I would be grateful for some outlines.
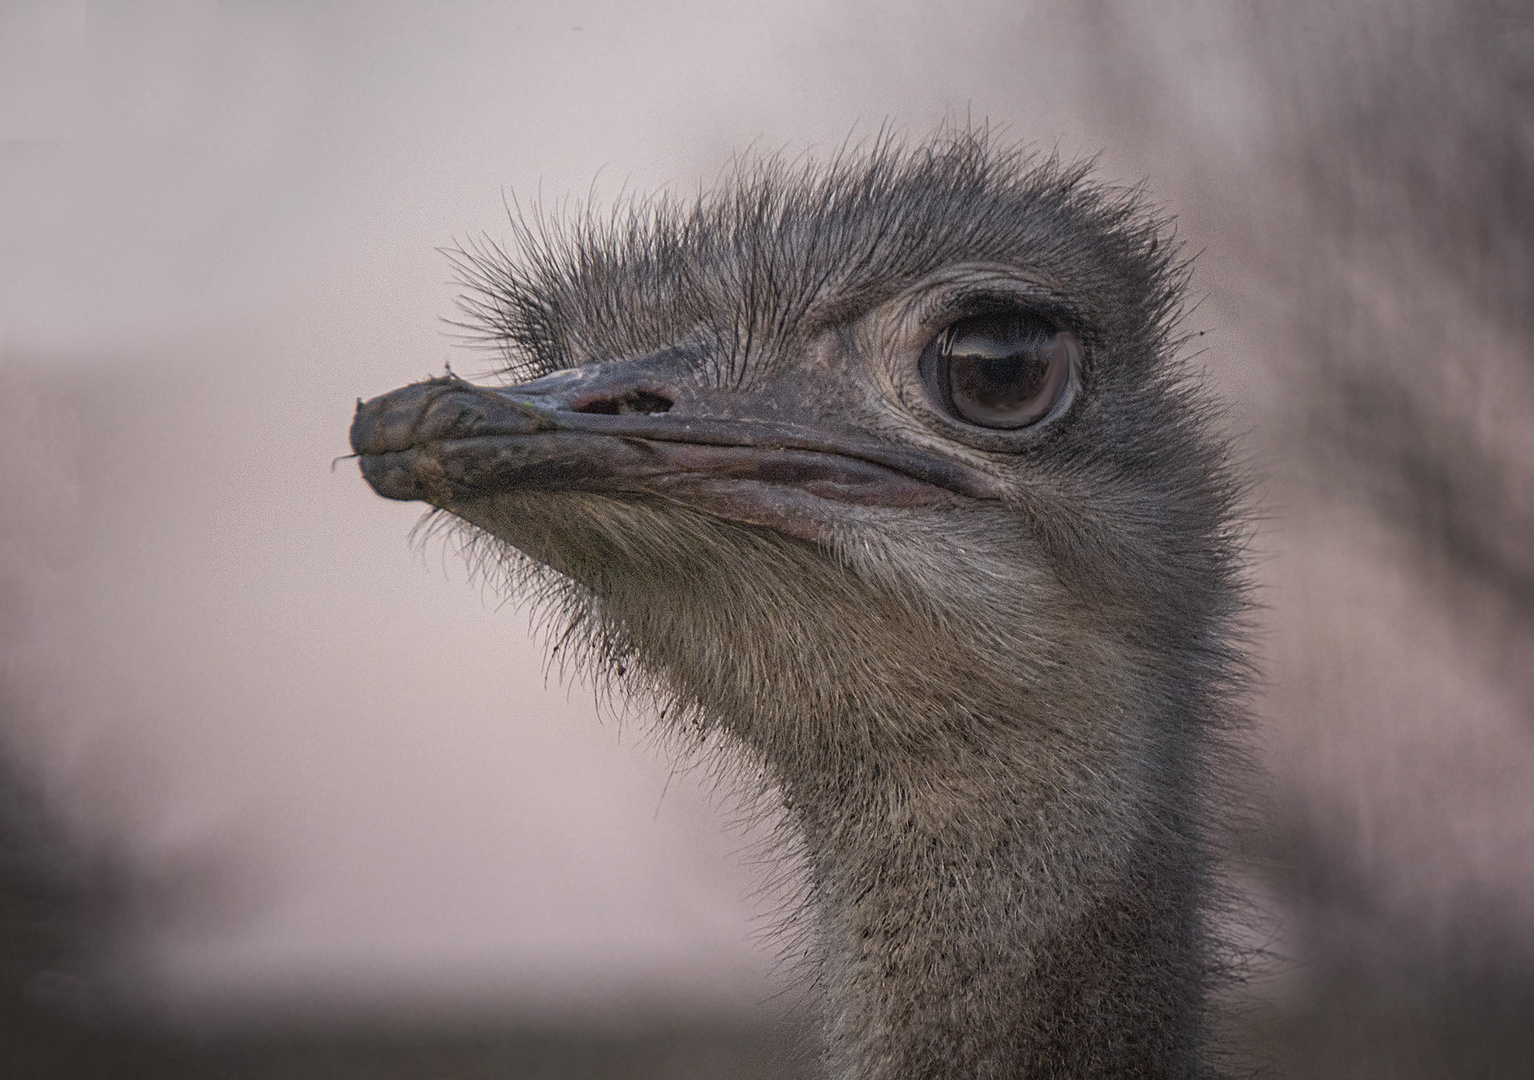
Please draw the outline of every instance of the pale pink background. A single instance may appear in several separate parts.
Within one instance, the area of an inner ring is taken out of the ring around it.
[[[1266,584],[1257,742],[1272,777],[1253,799],[1331,830],[1392,933],[1427,942],[1483,923],[1492,937],[1527,944],[1534,926],[1534,731],[1479,673],[1485,644],[1421,597],[1402,545],[1367,511],[1315,498],[1285,456],[1284,299],[1258,271],[1293,210],[1255,165],[1277,140],[1238,47],[1243,5],[1148,5],[1108,41],[1072,5],[1039,3],[77,4],[15,0],[0,9],[0,494],[11,742],[79,841],[118,871],[126,899],[109,986],[125,1002],[199,1020],[333,1008],[502,1009],[621,1018],[747,1013],[776,990],[772,948],[756,940],[772,912],[729,811],[631,726],[598,722],[588,688],[546,680],[526,615],[476,583],[442,542],[410,543],[418,508],[378,500],[343,460],[353,401],[441,370],[484,367],[446,333],[454,292],[440,246],[475,236],[505,237],[508,194],[527,205],[707,186],[738,152],[832,153],[889,125],[916,138],[965,117],[1070,157],[1097,153],[1104,177],[1151,187],[1196,250],[1202,359],[1264,481],[1259,574]],[[1263,905],[1251,933],[1302,959],[1314,928],[1259,872],[1247,883]],[[1483,420],[1516,436],[1534,394],[1517,380],[1489,395]],[[1279,964],[1269,994],[1304,983],[1303,965]]]

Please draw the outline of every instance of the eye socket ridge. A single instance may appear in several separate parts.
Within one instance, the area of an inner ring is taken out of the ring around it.
[[[920,364],[922,377],[935,401],[951,416],[967,424],[994,429],[1022,429],[1039,423],[1052,416],[1080,367],[1083,347],[1078,336],[1045,315],[1012,306],[973,313],[950,322],[925,347]]]

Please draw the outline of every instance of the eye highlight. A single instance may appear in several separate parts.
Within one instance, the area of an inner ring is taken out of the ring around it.
[[[1011,312],[972,316],[950,324],[926,348],[921,366],[936,397],[961,419],[983,427],[1009,429],[1027,427],[1049,416],[1070,383],[1072,369],[1079,366],[1082,350],[1080,339],[1072,331],[1059,329],[1029,313]]]

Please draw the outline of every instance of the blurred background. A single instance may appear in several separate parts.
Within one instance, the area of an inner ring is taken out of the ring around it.
[[[915,141],[955,121],[1071,158],[1093,156],[1104,180],[1148,189],[1194,252],[1194,348],[1259,479],[1254,560],[1261,595],[1248,826],[1233,874],[1248,902],[1237,933],[1260,956],[1225,1034],[1245,1074],[1301,1077],[1508,1077],[1534,1075],[1534,116],[1534,14],[1524,0],[908,3],[128,3],[0,2],[0,1048],[14,1077],[798,1077],[814,1075],[813,1027],[769,936],[777,895],[722,794],[679,772],[636,724],[599,720],[589,688],[547,678],[527,613],[476,582],[442,542],[410,540],[419,509],[375,498],[343,455],[353,402],[443,369],[474,375],[489,360],[453,344],[453,276],[438,247],[507,232],[507,209],[705,188],[742,152],[827,156],[889,128]]]

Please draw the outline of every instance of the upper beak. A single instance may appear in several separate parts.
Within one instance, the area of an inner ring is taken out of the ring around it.
[[[797,535],[820,537],[825,502],[903,508],[998,496],[992,478],[945,457],[859,434],[769,391],[705,388],[679,370],[675,358],[662,354],[654,359],[582,366],[511,387],[480,387],[451,376],[412,384],[358,405],[350,437],[365,478],[382,497],[424,501],[451,510],[477,498],[515,491],[578,491],[647,494],[673,500],[727,519],[771,526]]]

